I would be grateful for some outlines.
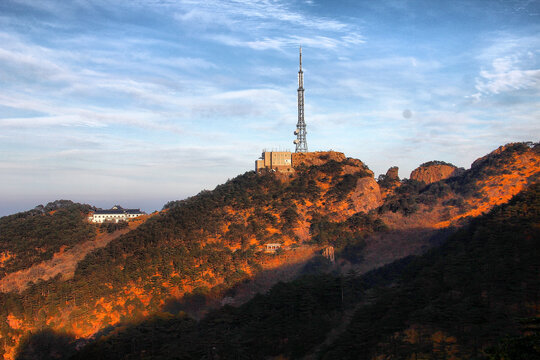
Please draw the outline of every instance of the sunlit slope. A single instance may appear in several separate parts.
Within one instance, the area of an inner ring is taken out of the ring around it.
[[[474,217],[488,211],[494,206],[507,202],[510,198],[538,179],[540,174],[540,145],[529,143],[513,143],[501,147],[489,154],[475,161],[469,169],[458,173],[454,176],[428,184],[413,180],[405,180],[397,188],[394,183],[389,184],[391,191],[386,193],[383,205],[377,211],[389,225],[394,224],[399,227],[427,227],[442,228],[454,225],[458,225],[469,217]]]
[[[188,359],[216,358],[223,359],[305,358],[340,359],[380,359],[385,358],[408,359],[486,359],[488,354],[502,350],[495,346],[507,336],[519,336],[523,328],[521,319],[539,317],[540,299],[540,184],[535,184],[505,204],[478,218],[448,238],[445,244],[419,257],[403,260],[360,277],[351,274],[336,276],[325,274],[304,277],[289,283],[276,285],[267,294],[258,296],[239,308],[225,307],[197,322],[184,315],[159,314],[142,323],[125,327],[97,339],[74,357],[79,360],[100,358],[117,359],[133,358]],[[538,356],[539,352],[531,346],[539,337],[524,336],[520,350]]]
[[[128,222],[127,227],[114,231],[109,231],[104,227],[93,226],[97,229],[92,229],[97,235],[85,241],[81,241],[68,247],[65,245],[61,246],[59,250],[53,254],[52,258],[35,263],[24,269],[12,272],[0,279],[0,292],[10,292],[12,291],[21,292],[28,288],[31,284],[57,277],[60,279],[65,280],[72,278],[79,262],[88,254],[96,249],[106,246],[109,242],[126,233],[136,228],[148,218],[148,214]],[[81,219],[80,222],[86,222],[86,219]]]
[[[134,230],[112,241],[105,247],[91,253],[79,263],[73,277],[69,279],[54,278],[37,284],[20,294],[9,293],[1,295],[4,326],[1,330],[5,349],[13,356],[14,347],[27,331],[46,327],[56,330],[64,330],[78,337],[88,337],[106,326],[130,319],[139,319],[159,310],[174,298],[178,299],[185,295],[221,298],[228,289],[264,270],[305,261],[322,245],[312,244],[310,230],[313,221],[326,217],[330,219],[344,219],[357,212],[356,206],[376,207],[378,203],[361,202],[362,195],[355,190],[365,188],[376,193],[378,187],[371,172],[359,161],[342,157],[341,161],[331,160],[325,161],[319,166],[305,167],[291,178],[273,174],[260,175],[246,173],[211,191],[205,191],[190,199],[167,204],[164,210]],[[277,255],[264,253],[265,244],[278,242],[284,247]],[[351,236],[341,247],[357,241],[359,237]],[[365,231],[359,224],[354,231]],[[366,226],[370,227],[373,220],[368,220]]]
[[[0,293],[0,342],[8,358],[13,358],[17,344],[27,332],[46,328],[66,333],[77,338],[86,338],[112,325],[141,320],[155,312],[186,310],[197,316],[203,316],[205,309],[225,303],[240,304],[258,291],[264,291],[276,281],[294,279],[306,262],[325,247],[333,246],[339,267],[363,272],[410,254],[419,254],[437,243],[429,240],[448,224],[461,226],[469,212],[507,201],[508,196],[483,196],[483,192],[494,187],[509,194],[516,194],[537,176],[539,167],[538,148],[527,144],[512,144],[493,154],[495,159],[479,164],[461,175],[429,184],[406,181],[391,190],[384,199],[372,172],[359,160],[347,158],[342,154],[333,152],[311,153],[293,175],[270,172],[258,175],[248,171],[211,191],[205,191],[187,200],[171,202],[159,213],[147,220],[136,229],[111,240],[106,246],[90,253],[78,264],[71,278],[58,276],[36,284],[21,293]],[[278,243],[282,248],[275,254],[265,252],[265,244]],[[496,181],[510,175],[504,172],[512,168],[512,179],[499,186]],[[263,280],[258,285],[250,286],[248,281],[254,278]],[[316,257],[309,267],[318,268]]]

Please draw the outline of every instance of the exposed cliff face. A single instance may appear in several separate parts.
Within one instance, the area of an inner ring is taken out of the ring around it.
[[[353,205],[353,212],[369,212],[370,210],[378,208],[382,203],[382,197],[379,185],[374,179],[373,177],[365,177],[357,180],[355,189],[350,198]]]
[[[457,167],[451,164],[444,163],[436,161],[432,161],[421,165],[421,166],[411,172],[410,179],[422,182],[426,184],[430,184],[456,175],[459,171]]]

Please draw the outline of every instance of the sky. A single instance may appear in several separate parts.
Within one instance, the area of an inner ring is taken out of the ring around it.
[[[189,197],[252,169],[263,149],[292,149],[297,120],[298,50],[302,45],[308,150],[312,151],[336,150],[363,161],[378,176],[392,166],[399,166],[402,179],[423,162],[440,159],[468,169],[475,159],[511,141],[540,141],[540,0],[439,0],[345,0],[341,1],[303,0],[92,0],[0,0],[0,217],[62,198],[106,208],[116,204],[151,211],[160,209],[168,201]]]

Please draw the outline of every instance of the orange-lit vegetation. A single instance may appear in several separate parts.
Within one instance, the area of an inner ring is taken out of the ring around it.
[[[197,322],[182,314],[176,316],[160,314],[100,338],[83,349],[75,358],[80,360],[102,358],[116,359],[140,357],[174,359],[180,354],[187,359],[214,358],[283,358],[296,359],[306,357],[328,359],[471,359],[506,359],[509,353],[524,354],[528,358],[537,358],[539,334],[532,326],[524,329],[522,323],[535,324],[539,321],[531,318],[538,315],[540,281],[539,266],[540,184],[536,184],[506,204],[475,220],[449,238],[445,244],[420,257],[405,259],[359,277],[352,274],[337,276],[325,274],[305,276],[291,282],[277,284],[266,295],[259,295],[238,308],[224,306]],[[349,313],[353,314],[342,333],[331,333]]]
[[[374,301],[358,309],[349,327],[336,342],[323,351],[323,359],[342,359],[357,358],[350,354],[364,353],[366,358],[384,357],[405,358],[453,358],[457,359],[486,358],[491,346],[503,337],[520,333],[519,319],[538,316],[538,307],[540,303],[540,255],[539,251],[540,239],[540,184],[537,183],[505,205],[494,209],[487,215],[474,220],[468,226],[452,235],[445,244],[412,261],[398,272],[388,268],[386,278],[392,279],[392,272],[398,276],[393,279],[396,285],[392,287],[378,290]],[[523,347],[522,352],[531,350]],[[499,359],[508,357],[493,357]]]
[[[355,190],[354,180],[373,175],[358,161],[344,159],[342,163],[331,161],[322,165],[300,169],[295,177],[284,180],[270,174],[262,176],[247,173],[219,186],[213,192],[205,191],[190,199],[167,204],[163,212],[148,219],[136,229],[113,239],[105,246],[91,252],[78,264],[73,276],[45,277],[18,295],[11,293],[2,295],[0,301],[8,304],[5,316],[12,316],[23,324],[20,329],[14,329],[7,325],[2,329],[5,349],[12,353],[21,335],[26,331],[46,326],[56,330],[68,331],[78,337],[86,337],[109,325],[133,319],[140,319],[161,309],[170,298],[175,298],[221,297],[229,288],[266,270],[276,269],[283,264],[307,260],[318,247],[338,239],[320,241],[308,251],[291,249],[277,255],[260,252],[266,242],[278,242],[287,247],[300,245],[309,239],[309,231],[314,214],[326,216],[337,221],[355,213],[348,203],[347,195]],[[324,191],[317,184],[323,182],[330,184]],[[113,236],[100,233],[98,240]],[[58,257],[70,254],[68,248]]]
[[[494,206],[504,203],[537,179],[540,173],[540,145],[528,143],[514,143],[500,148],[488,155],[475,161],[470,170],[465,171],[456,176],[445,179],[426,186],[423,182],[412,180],[404,180],[399,187],[395,188],[394,193],[387,196],[383,204],[378,210],[379,214],[384,214],[383,219],[390,223],[397,222],[402,223],[401,217],[394,216],[389,213],[400,214],[417,219],[421,218],[425,226],[429,222],[434,228],[442,228],[458,224],[461,219],[477,216],[488,211]]]

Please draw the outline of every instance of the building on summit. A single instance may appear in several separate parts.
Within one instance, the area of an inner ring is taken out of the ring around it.
[[[273,171],[289,172],[293,171],[292,168],[292,155],[290,151],[269,151],[263,150],[262,154],[260,159],[256,160],[255,167],[256,172],[259,172],[263,169],[267,169]]]
[[[294,134],[298,137],[292,142],[296,145],[295,153],[303,153],[308,152],[306,136],[306,125],[304,119],[304,91],[303,82],[302,59],[302,49],[300,46],[299,57],[298,88],[298,121]],[[261,156],[261,158],[255,161],[255,170],[258,174],[262,169],[267,169],[271,171],[289,172],[293,172],[292,155],[290,151],[268,151],[264,150]]]
[[[124,209],[120,206],[115,206],[108,210],[97,210],[92,214],[88,218],[88,220],[95,223],[112,222],[117,223],[121,221],[126,221],[146,214],[139,209]]]

